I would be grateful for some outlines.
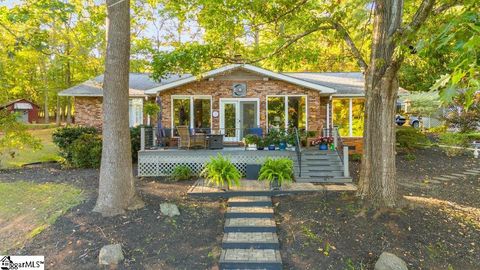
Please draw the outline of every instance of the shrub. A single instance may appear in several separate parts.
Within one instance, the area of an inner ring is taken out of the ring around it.
[[[260,137],[254,134],[249,134],[245,136],[245,143],[248,145],[255,144],[259,141]]]
[[[72,158],[72,163],[75,167],[84,168],[98,168],[100,165],[102,150],[102,142],[100,136],[93,134],[84,134],[77,138],[69,148]]]
[[[130,128],[131,146],[132,156],[132,160],[133,162],[137,162],[138,160],[138,151],[140,150],[141,144],[141,126],[136,126],[138,127],[134,127]]]
[[[260,170],[259,175],[259,180],[266,180],[270,182],[275,181],[273,180],[278,180],[278,184],[281,186],[284,182],[293,182],[293,162],[288,158],[279,158],[277,159],[267,158]]]
[[[208,183],[217,186],[224,186],[226,183],[228,187],[234,186],[232,185],[239,186],[240,184],[240,179],[242,175],[238,170],[231,162],[231,161],[219,154],[218,153],[217,157],[212,157],[209,162],[208,161],[200,175],[206,178]]]
[[[399,147],[401,148],[410,149],[408,150],[415,149],[424,148],[425,146],[430,144],[430,142],[426,136],[418,130],[412,127],[398,127],[396,131],[396,141]]]
[[[467,134],[459,133],[444,133],[439,135],[439,145],[443,145],[448,147],[443,148],[447,156],[457,156],[463,153],[464,151],[465,150],[459,147],[463,147],[468,146],[468,138]]]
[[[413,154],[411,153],[407,153],[404,158],[406,159],[404,160],[411,161],[415,161],[417,157]]]
[[[173,170],[170,176],[171,179],[175,181],[178,181],[189,180],[193,178],[193,174],[190,168],[191,167],[189,167],[185,165],[177,165]]]
[[[98,135],[98,130],[92,127],[65,127],[63,128],[59,128],[55,130],[52,136],[53,142],[59,147],[61,156],[64,157],[70,164],[72,161],[72,156],[70,150],[70,148],[74,141],[78,139],[81,136],[85,134]]]
[[[362,155],[357,153],[352,154],[350,155],[350,159],[353,161],[361,161],[362,157]]]

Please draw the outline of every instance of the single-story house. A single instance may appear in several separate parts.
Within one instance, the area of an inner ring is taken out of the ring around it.
[[[0,106],[0,110],[6,109],[8,111],[13,113],[17,113],[17,119],[19,122],[28,123],[34,123],[36,122],[38,118],[38,114],[39,106],[34,103],[33,102],[26,99],[18,99],[6,103],[1,105]]]
[[[361,72],[291,72],[285,73],[275,72],[248,64],[232,64],[209,71],[198,76],[187,74],[169,76],[160,82],[153,81],[148,74],[130,73],[130,125],[133,126],[144,123],[142,106],[145,100],[156,100],[162,107],[161,123],[164,128],[174,128],[181,125],[187,125],[194,129],[207,129],[213,133],[225,134],[224,141],[237,142],[242,140],[244,128],[259,127],[267,131],[270,127],[291,128],[312,131],[320,131],[324,128],[337,126],[345,144],[351,146],[352,150],[361,151],[364,115],[364,78]],[[103,74],[91,80],[63,91],[58,95],[75,97],[75,124],[100,127],[102,123],[102,88]]]

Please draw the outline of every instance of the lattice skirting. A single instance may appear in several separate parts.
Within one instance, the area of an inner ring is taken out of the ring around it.
[[[275,158],[286,157],[293,159],[295,156],[295,152],[287,151],[245,151],[241,150],[235,151],[227,151],[201,150],[179,151],[169,151],[147,150],[138,152],[138,176],[168,176],[176,166],[183,165],[189,166],[193,173],[197,175],[201,172],[206,162],[219,153],[231,160],[234,165],[242,174],[246,175],[246,164],[262,164],[267,157]]]

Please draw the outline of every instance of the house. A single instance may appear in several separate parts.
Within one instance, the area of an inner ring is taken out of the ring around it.
[[[290,128],[319,132],[324,128],[337,126],[345,144],[350,145],[352,150],[361,151],[361,145],[363,130],[364,102],[364,80],[361,72],[331,73],[302,72],[298,73],[279,73],[248,64],[231,64],[207,72],[198,76],[188,74],[178,75],[171,75],[159,82],[153,81],[148,74],[130,73],[130,122],[131,126],[143,123],[142,112],[143,103],[145,99],[155,100],[160,103],[162,110],[161,125],[165,128],[174,128],[180,125],[187,125],[193,129],[225,134],[224,142],[238,142],[242,140],[246,128],[259,127],[266,131],[271,127]],[[103,76],[98,76],[92,80],[63,91],[58,95],[75,97],[75,124],[100,127],[102,123],[102,87]]]
[[[17,113],[17,119],[19,122],[28,123],[34,123],[36,122],[38,118],[38,114],[39,106],[34,103],[33,102],[26,99],[18,99],[6,103],[2,105],[0,105],[0,110],[5,109],[9,112],[13,113]]]

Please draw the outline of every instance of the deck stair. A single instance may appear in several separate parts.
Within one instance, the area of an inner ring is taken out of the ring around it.
[[[296,178],[296,182],[308,182],[331,183],[348,183],[352,182],[351,177],[344,177],[344,167],[339,155],[334,151],[326,151],[303,149],[301,157],[301,177],[299,177],[299,173],[300,169],[298,160],[294,158],[294,169]]]
[[[226,213],[226,218],[219,267],[224,270],[229,269],[264,269],[273,270],[282,269],[282,262],[280,254],[278,237],[276,231],[276,225],[273,216],[273,210],[270,196],[240,196],[230,198],[228,201],[229,206]]]

